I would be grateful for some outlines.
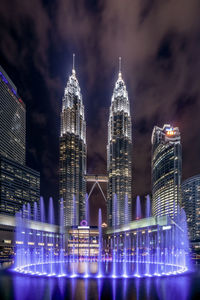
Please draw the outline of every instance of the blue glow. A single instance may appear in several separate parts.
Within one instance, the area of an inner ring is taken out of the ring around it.
[[[51,233],[45,236],[41,230],[40,233],[32,231],[28,228],[27,223],[31,217],[30,205],[24,206],[24,212],[19,214],[16,219],[17,224],[16,235],[16,240],[21,242],[16,244],[16,257],[14,271],[31,276],[37,276],[79,278],[132,278],[169,276],[178,275],[188,271],[188,248],[187,235],[181,234],[180,227],[185,225],[181,223],[177,226],[170,226],[169,230],[161,230],[158,226],[156,231],[153,233],[147,228],[146,232],[137,228],[136,234],[131,237],[126,232],[123,236],[123,249],[119,246],[122,242],[117,235],[111,237],[109,253],[104,254],[103,239],[101,226],[102,222],[101,210],[99,210],[99,252],[96,257],[90,255],[89,247],[83,256],[79,257],[75,252],[77,248],[74,243],[70,253],[66,253],[64,246],[64,234],[59,234],[59,242],[57,234]],[[52,225],[54,218],[52,200],[50,202],[50,222]],[[28,220],[23,218],[25,212],[29,216]],[[181,216],[181,222],[186,220]],[[33,213],[37,217],[37,211]],[[37,210],[37,206],[33,208]]]

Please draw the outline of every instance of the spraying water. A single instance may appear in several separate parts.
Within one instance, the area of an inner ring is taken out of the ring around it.
[[[99,209],[98,216],[98,221],[99,237],[99,246],[98,261],[98,277],[102,277],[102,214],[101,209]]]
[[[141,207],[140,196],[137,196],[136,201],[136,220],[141,219]]]
[[[87,263],[85,271],[80,273],[78,267],[80,259],[77,254],[76,269],[75,268],[75,254],[77,251],[77,239],[73,237],[71,249],[72,257],[70,257],[69,251],[65,257],[64,252],[69,250],[65,247],[64,236],[65,232],[64,223],[64,206],[63,199],[60,200],[60,223],[59,232],[55,231],[53,199],[49,198],[49,211],[48,215],[49,225],[44,223],[45,219],[44,204],[42,197],[40,200],[40,217],[37,204],[35,203],[32,212],[30,205],[24,205],[23,210],[16,215],[16,252],[15,271],[33,275],[60,276],[74,277],[76,276],[85,277],[131,277],[173,275],[187,271],[189,265],[188,260],[188,249],[187,226],[185,212],[179,208],[176,218],[172,221],[168,216],[140,220],[134,222],[135,229],[129,232],[129,225],[124,225],[125,229],[123,232],[119,232],[119,227],[114,225],[112,229],[112,235],[107,239],[109,244],[109,251],[104,260],[102,259],[105,248],[104,234],[102,232],[102,213],[100,208],[98,214],[98,232],[99,230],[98,242],[99,252],[94,261],[86,251],[82,260]],[[150,217],[150,200],[147,196],[146,207],[146,216]],[[141,217],[140,199],[137,196],[137,218]],[[93,273],[94,267],[88,268],[93,262],[97,267],[96,273]],[[45,227],[52,228],[52,232],[45,232]],[[154,225],[144,225],[151,221],[155,221]],[[114,197],[114,207],[116,207],[117,197]],[[117,215],[115,213],[114,222],[117,223]],[[33,230],[35,222],[37,230]],[[87,227],[83,230],[89,230]],[[42,223],[38,222],[42,219]]]
[[[149,218],[151,215],[151,206],[150,197],[148,194],[146,197],[146,218]]]

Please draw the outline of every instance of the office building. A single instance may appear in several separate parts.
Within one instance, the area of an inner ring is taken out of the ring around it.
[[[196,175],[196,176],[191,177],[182,182],[182,207],[184,208],[186,215],[188,228],[189,236],[190,240],[200,240],[200,175]]]
[[[17,92],[17,88],[3,69],[4,68],[0,67],[0,213],[2,214],[13,215],[22,208],[23,204],[29,203],[33,206],[34,201],[38,202],[40,195],[40,174],[36,171],[30,168],[25,165],[26,139],[26,111],[24,102],[22,101]]]
[[[168,215],[173,219],[177,214],[178,206],[181,202],[181,185],[182,163],[181,139],[179,130],[176,126],[174,129],[171,125],[166,124],[161,128],[155,126],[153,130],[151,143],[152,141],[152,211],[154,216],[161,216]]]
[[[31,207],[33,207],[34,203],[39,201],[40,195],[40,173],[24,165],[22,165],[1,155],[0,156],[0,214],[4,214],[15,215],[18,210],[22,209],[23,204],[30,203]]]
[[[131,165],[132,131],[131,125],[130,106],[126,86],[121,73],[121,65],[119,71],[118,78],[115,84],[111,102],[108,126],[107,162],[108,181],[107,204],[107,213],[108,225],[109,227],[122,225],[131,221],[131,205],[132,207],[131,198],[132,198],[131,189],[132,178]]]
[[[72,75],[70,75],[65,89],[62,101],[61,123],[60,142],[59,174],[59,192],[60,198],[63,198],[64,212],[64,222],[65,226],[76,226],[80,224],[81,220],[85,219],[85,205],[86,183],[85,174],[86,176],[86,125],[84,113],[84,107],[80,88],[73,63]]]
[[[4,70],[0,66],[0,154],[8,158],[16,161],[21,164],[25,164],[25,153],[26,149],[25,145],[26,131],[26,111],[24,102],[20,98],[17,93],[17,89],[13,83]]]

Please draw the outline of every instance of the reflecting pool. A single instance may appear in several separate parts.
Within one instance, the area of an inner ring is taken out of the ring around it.
[[[76,300],[89,299],[109,299],[113,300],[122,299],[139,299],[143,300],[158,299],[182,300],[193,299],[200,299],[200,265],[194,267],[194,271],[190,273],[174,276],[155,277],[149,278],[95,278],[66,278],[29,276],[13,272],[11,269],[0,269],[0,299],[12,299],[23,300],[27,299],[31,300],[56,299],[78,299]]]

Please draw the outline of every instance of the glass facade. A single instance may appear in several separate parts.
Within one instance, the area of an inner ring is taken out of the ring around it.
[[[86,124],[84,114],[84,107],[82,101],[82,97],[78,81],[76,77],[75,70],[73,69],[66,86],[62,102],[61,123],[60,146],[59,171],[59,192],[60,198],[63,198],[64,212],[64,226],[75,226],[79,225],[81,220],[85,219],[85,211],[86,177]]]
[[[26,112],[25,105],[19,97],[17,93],[17,89],[5,71],[0,66],[0,213],[13,215],[22,208],[23,204],[29,203],[33,206],[34,201],[39,201],[40,193],[40,174],[32,169],[25,166],[26,136]]]
[[[189,232],[190,241],[191,240],[200,240],[200,174],[189,178],[182,183],[182,207],[184,208],[186,215]]]
[[[0,154],[8,158],[16,161],[21,164],[25,164],[25,148],[26,126],[26,113],[25,106],[23,102],[17,94],[17,90],[16,88],[4,70],[0,66]]]
[[[8,159],[0,155],[0,213],[3,214],[15,215],[16,212],[22,209],[23,204],[29,203],[33,208],[34,201],[38,202],[40,195],[40,173],[31,169],[14,161]]]
[[[107,160],[108,182],[108,188],[107,197],[108,201],[107,206],[107,211],[108,225],[109,227],[121,225],[128,223],[131,219],[131,208],[132,204],[131,200],[132,196],[131,191],[132,176],[131,167],[131,155],[132,139],[131,126],[130,106],[126,86],[123,80],[120,71],[115,86],[111,102],[108,126]]]
[[[154,127],[152,135],[152,201],[152,211],[154,216],[159,216],[168,215],[173,218],[177,214],[178,206],[181,201],[181,185],[182,163],[182,157],[181,144],[180,133],[178,127],[174,128],[167,124],[160,128],[156,126]]]
[[[68,234],[68,255],[76,255],[79,257],[84,257],[86,256],[92,258],[96,258],[98,257],[99,243],[99,232],[97,227],[81,226],[80,226],[69,229]]]

